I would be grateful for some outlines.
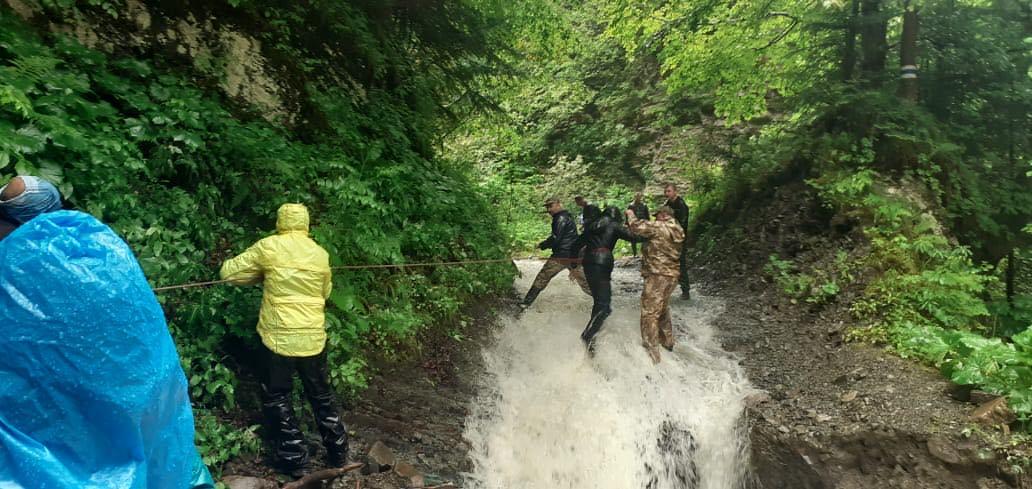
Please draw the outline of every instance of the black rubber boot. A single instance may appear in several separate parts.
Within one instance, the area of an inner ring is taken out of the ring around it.
[[[337,467],[341,466],[347,461],[348,449],[348,438],[347,429],[340,416],[335,398],[329,380],[329,373],[326,350],[316,356],[296,359],[297,368],[315,419],[324,446],[327,452],[327,462],[330,466]]]
[[[536,299],[540,293],[543,289],[535,287],[531,287],[528,291],[524,299],[520,304],[523,308],[529,307]]]
[[[297,424],[288,395],[268,396],[263,404],[263,409],[267,422],[267,426],[274,441],[274,448],[278,469],[284,473],[292,476],[304,472],[308,464],[308,454],[303,435]]]
[[[319,430],[322,437],[323,444],[327,451],[327,464],[333,467],[340,467],[346,463],[349,449],[349,442],[346,425],[342,421],[336,408],[332,394],[328,393],[313,396],[310,400]]]
[[[591,319],[582,333],[581,338],[585,343],[590,354],[595,354],[595,343],[594,338],[602,328],[605,321],[612,311],[609,309],[604,309],[599,311],[593,310]]]

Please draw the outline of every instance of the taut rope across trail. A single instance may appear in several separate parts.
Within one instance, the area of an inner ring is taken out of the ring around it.
[[[331,270],[355,270],[378,269],[401,269],[418,267],[441,266],[452,266],[478,264],[515,263],[516,260],[525,260],[534,259],[527,257],[522,258],[510,257],[509,258],[465,260],[453,261],[423,262],[399,264],[382,264],[344,265],[331,267]],[[153,292],[161,292],[217,285],[231,282],[234,279],[223,279],[221,280],[205,281],[158,287],[153,289]],[[563,263],[580,263],[582,259],[576,258],[549,258]]]

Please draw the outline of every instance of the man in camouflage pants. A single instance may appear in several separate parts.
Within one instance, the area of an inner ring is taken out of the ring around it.
[[[685,238],[684,231],[674,219],[674,210],[667,205],[657,209],[655,221],[639,220],[630,209],[626,213],[630,231],[648,240],[643,249],[643,262],[641,272],[644,279],[644,288],[641,300],[641,328],[643,344],[654,363],[658,363],[660,359],[659,345],[672,352],[675,343],[669,305],[670,296],[678,286],[680,271],[681,246]]]
[[[539,294],[557,274],[564,270],[569,270],[570,279],[575,281],[586,294],[591,295],[590,289],[582,269],[577,265],[580,261],[579,256],[577,226],[569,212],[564,210],[558,198],[548,198],[545,204],[546,209],[552,217],[552,232],[549,238],[539,244],[540,249],[552,249],[552,256],[543,266],[537,275],[525,298],[521,303],[521,307],[526,308],[532,304]]]

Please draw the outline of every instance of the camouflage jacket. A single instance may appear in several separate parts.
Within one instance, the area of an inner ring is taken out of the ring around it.
[[[648,240],[644,247],[643,256],[642,275],[661,275],[675,277],[680,275],[679,267],[681,251],[681,246],[685,238],[684,232],[679,224],[672,219],[664,221],[652,221],[633,219],[629,223],[629,229],[635,234]]]

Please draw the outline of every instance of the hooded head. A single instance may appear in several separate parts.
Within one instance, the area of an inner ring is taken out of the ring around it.
[[[307,233],[309,229],[309,214],[307,208],[301,204],[289,204],[284,204],[278,209],[277,216],[277,232],[281,233],[301,231]]]
[[[600,218],[602,214],[601,210],[597,206],[589,204],[584,207],[583,214],[584,222],[589,223],[593,222]]]
[[[604,210],[603,215],[617,222],[622,221],[622,215],[621,210],[614,206],[609,206]]]

